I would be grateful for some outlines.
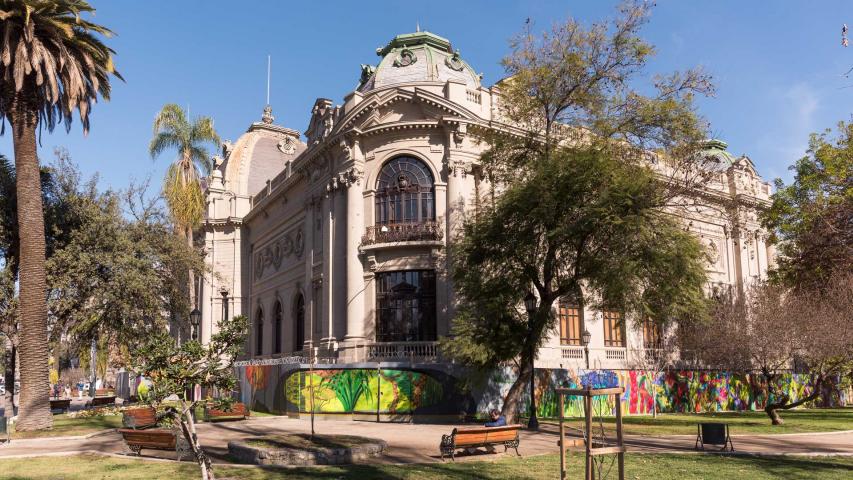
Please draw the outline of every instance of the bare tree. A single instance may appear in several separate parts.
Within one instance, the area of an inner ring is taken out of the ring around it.
[[[823,288],[793,293],[780,286],[768,284],[755,284],[742,296],[724,299],[716,305],[710,324],[686,329],[682,341],[682,347],[691,350],[705,366],[738,371],[755,371],[759,373],[767,389],[768,397],[764,410],[775,426],[784,423],[778,411],[794,408],[816,400],[823,394],[828,383],[850,370],[853,359],[853,330],[846,328],[853,305],[853,274],[836,275]],[[792,371],[796,365],[801,365],[804,370],[812,375],[812,392],[793,401],[788,390],[780,385],[781,376]]]

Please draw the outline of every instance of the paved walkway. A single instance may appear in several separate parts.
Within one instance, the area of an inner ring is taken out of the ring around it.
[[[426,463],[439,461],[438,445],[442,435],[450,432],[453,427],[449,425],[384,423],[349,421],[316,421],[316,433],[357,435],[384,439],[390,445],[387,453],[380,461],[386,463]],[[853,455],[853,432],[774,435],[746,435],[732,437],[737,453],[768,454],[818,454]],[[200,424],[198,428],[202,444],[216,462],[228,462],[227,451],[228,441],[256,436],[310,431],[310,422],[306,419],[292,419],[285,417],[263,417],[246,421]],[[12,444],[0,447],[0,456],[55,455],[74,452],[93,451],[108,453],[125,453],[121,436],[114,431],[85,438],[12,440]],[[695,437],[691,435],[675,435],[666,437],[626,436],[626,443],[631,451],[654,452],[693,452]],[[546,424],[540,432],[522,431],[519,452],[524,456],[558,452],[556,427]],[[461,461],[494,459],[500,456],[482,452],[456,457]],[[142,455],[163,458],[175,458],[173,453],[150,450],[144,451]]]

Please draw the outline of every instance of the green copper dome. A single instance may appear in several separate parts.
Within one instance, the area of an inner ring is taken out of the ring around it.
[[[445,82],[450,80],[462,81],[471,88],[480,88],[480,78],[468,64],[461,58],[458,50],[454,51],[449,40],[429,32],[419,32],[402,34],[395,37],[385,46],[375,51],[382,59],[377,66],[362,65],[362,77],[358,89],[363,92],[396,84],[424,82]]]
[[[698,154],[706,162],[707,166],[712,168],[727,169],[734,164],[736,160],[734,156],[727,151],[727,143],[718,139],[711,139],[703,142],[702,147]]]

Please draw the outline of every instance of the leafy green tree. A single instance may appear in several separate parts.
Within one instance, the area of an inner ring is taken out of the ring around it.
[[[163,192],[170,212],[177,230],[183,233],[187,245],[193,248],[193,231],[200,223],[203,218],[204,200],[200,180],[201,174],[208,175],[212,169],[211,156],[206,146],[212,144],[218,148],[220,139],[214,128],[213,120],[209,117],[199,117],[191,121],[182,108],[174,104],[167,104],[157,115],[153,125],[154,135],[149,146],[150,155],[154,159],[167,150],[177,150],[178,155],[167,171],[164,181]],[[196,305],[194,271],[190,270],[187,287],[190,305]]]
[[[772,273],[775,279],[790,287],[801,289],[815,288],[825,284],[835,273],[853,271],[853,161],[853,123],[840,122],[834,139],[829,131],[811,136],[807,153],[790,168],[794,173],[794,181],[786,186],[781,179],[775,179],[776,191],[772,196],[772,207],[763,213],[762,219],[765,226],[772,234],[771,240],[777,242],[780,254],[777,259],[777,266]]]
[[[693,95],[714,92],[709,78],[698,69],[655,78],[653,94],[645,96],[632,87],[655,49],[637,35],[647,20],[650,6],[643,2],[623,3],[615,20],[586,26],[572,19],[537,38],[528,31],[512,40],[512,52],[503,62],[509,77],[500,83],[499,113],[504,126],[487,136],[490,148],[481,158],[482,168],[491,184],[492,196],[466,221],[461,235],[449,249],[459,306],[446,351],[469,364],[485,367],[515,360],[520,374],[504,400],[503,414],[514,418],[522,392],[530,378],[532,361],[555,322],[552,305],[561,297],[570,296],[581,305],[622,310],[624,319],[653,318],[662,325],[702,317],[706,306],[702,288],[706,278],[701,246],[672,215],[672,209],[697,204],[696,188],[702,188],[713,172],[695,152],[706,135],[706,122],[694,112]],[[532,290],[538,303],[531,315],[523,311],[523,298]]]
[[[166,312],[189,312],[189,306],[185,297],[186,273],[189,269],[203,270],[203,260],[173,232],[164,213],[153,203],[144,204],[145,186],[132,186],[125,192],[99,192],[94,180],[82,182],[76,166],[66,160],[60,160],[55,170],[58,202],[67,220],[63,227],[68,229],[47,261],[50,313],[54,323],[50,334],[54,342],[65,336],[82,348],[88,348],[92,339],[96,339],[103,353],[116,346],[131,346],[139,341],[138,329],[165,329],[167,322]]]
[[[44,215],[40,185],[40,169],[37,155],[36,132],[40,126],[52,130],[58,123],[70,128],[73,112],[78,111],[84,131],[88,131],[90,107],[98,96],[109,100],[111,75],[121,78],[113,64],[113,52],[99,38],[112,35],[109,29],[81,18],[81,14],[95,11],[85,0],[1,0],[0,5],[0,23],[4,34],[0,43],[0,68],[3,72],[0,88],[0,113],[11,123],[15,158],[19,246],[19,300],[21,392],[21,407],[16,428],[22,431],[50,428],[53,422],[46,393],[49,386],[48,369],[47,324]]]
[[[179,409],[169,409],[169,413],[180,426],[184,438],[190,446],[202,472],[202,478],[206,480],[214,478],[210,460],[198,441],[193,413],[200,400],[188,398],[188,393],[198,385],[224,392],[232,392],[236,386],[233,363],[242,350],[249,330],[248,320],[242,315],[219,323],[218,330],[204,346],[197,339],[179,345],[166,333],[154,333],[147,335],[146,341],[131,352],[134,370],[152,381],[153,385],[149,392],[148,401],[155,407],[168,397],[174,395],[179,398]],[[228,409],[229,399],[225,398],[219,400],[223,408]]]

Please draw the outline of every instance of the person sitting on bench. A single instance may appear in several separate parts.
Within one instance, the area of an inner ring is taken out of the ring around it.
[[[504,416],[500,414],[500,411],[496,409],[492,409],[489,414],[491,421],[484,424],[484,427],[499,427],[507,425],[506,420]]]
[[[490,421],[485,423],[483,427],[499,427],[507,425],[506,420],[504,416],[500,414],[500,411],[496,409],[489,410],[489,415]],[[488,453],[496,453],[495,447],[491,445],[487,445],[486,449]],[[475,448],[467,448],[465,453],[471,454],[475,453],[477,449]]]

